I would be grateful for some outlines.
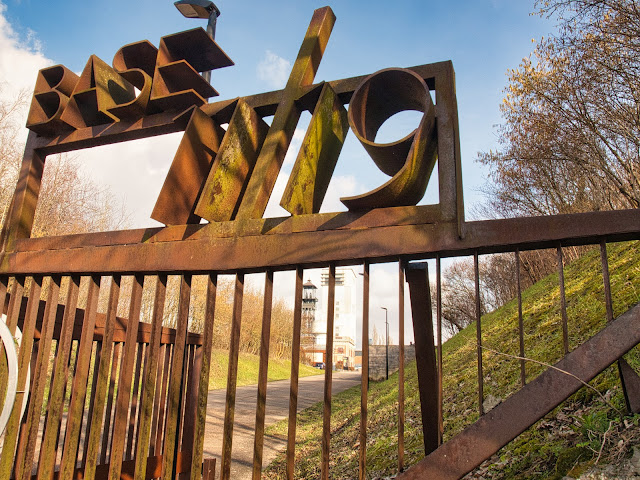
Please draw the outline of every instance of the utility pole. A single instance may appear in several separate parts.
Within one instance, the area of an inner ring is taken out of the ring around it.
[[[388,338],[389,334],[388,319],[388,311],[386,307],[381,307],[385,312],[385,323],[386,339],[385,343],[386,347],[386,378],[388,381],[389,375],[389,364],[388,349],[389,343]]]

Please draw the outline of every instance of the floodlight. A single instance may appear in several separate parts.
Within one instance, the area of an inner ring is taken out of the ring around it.
[[[217,17],[220,15],[220,11],[212,1],[208,0],[180,0],[173,3],[184,17],[189,18],[208,19],[207,32],[211,39],[215,39],[215,33]],[[203,72],[202,76],[205,80],[210,81],[211,72]]]

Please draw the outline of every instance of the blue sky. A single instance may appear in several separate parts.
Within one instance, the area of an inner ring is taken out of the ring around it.
[[[314,9],[329,4],[337,15],[337,21],[315,80],[332,80],[366,74],[388,67],[406,67],[451,59],[456,73],[465,202],[468,218],[471,207],[483,199],[479,191],[485,180],[487,172],[474,162],[477,152],[497,147],[495,127],[501,121],[499,107],[507,80],[506,71],[515,67],[535,48],[532,39],[537,40],[553,31],[550,21],[529,14],[534,9],[533,0],[455,0],[444,2],[421,0],[401,0],[394,2],[340,0],[336,1],[281,0],[268,2],[217,0],[221,13],[215,39],[234,61],[235,66],[213,72],[212,83],[223,99],[263,92],[282,87],[287,78]],[[170,1],[151,0],[69,1],[0,0],[0,98],[11,97],[19,87],[32,90],[38,68],[60,63],[79,73],[91,54],[96,54],[110,64],[115,53],[123,45],[146,38],[157,46],[161,36],[198,26],[205,26],[205,22],[183,18]],[[155,224],[148,218],[180,137],[175,135],[79,152],[86,172],[97,181],[110,186],[117,196],[124,198],[132,214],[133,226],[150,226]],[[386,180],[350,133],[337,166],[323,211],[344,209],[337,198],[369,191]],[[380,292],[372,292],[372,311],[379,312],[382,305],[389,305],[390,320],[397,316],[397,300],[381,287]],[[386,131],[388,141],[401,138],[415,127],[415,118],[409,116],[392,123]],[[283,189],[304,132],[305,115],[275,191]],[[380,286],[396,284],[397,266],[380,270]],[[285,214],[277,207],[279,196],[268,209],[268,216]]]

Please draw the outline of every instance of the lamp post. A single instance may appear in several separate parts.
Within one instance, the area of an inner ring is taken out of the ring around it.
[[[212,1],[208,0],[180,0],[173,3],[184,17],[191,18],[208,19],[207,32],[211,39],[215,39],[215,34],[217,18],[220,14],[220,11]],[[203,78],[208,82],[210,82],[211,72],[209,71],[202,73]]]
[[[385,343],[386,347],[385,352],[386,350],[386,378],[388,381],[389,374],[389,370],[388,343],[388,335],[389,331],[388,324],[388,311],[386,307],[381,307],[385,312],[385,325],[386,339]]]

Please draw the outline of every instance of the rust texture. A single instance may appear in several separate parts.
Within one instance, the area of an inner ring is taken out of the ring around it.
[[[640,342],[640,306],[636,306],[612,322],[592,338],[581,345],[524,387],[504,401],[463,431],[397,478],[401,480],[432,478],[444,480],[457,480],[480,464],[484,459],[488,458],[571,395],[633,347]]]
[[[209,173],[212,161],[220,146],[224,131],[218,124],[199,109],[194,109],[188,124],[155,205],[151,218],[167,225],[176,225],[188,223],[198,223],[199,219],[194,212],[200,191],[200,186]]]
[[[315,11],[287,83],[275,112],[274,117],[263,147],[257,159],[253,174],[250,179],[238,212],[238,218],[261,218],[263,215],[298,122],[301,112],[296,104],[296,100],[302,92],[303,87],[311,85],[324,52],[335,21],[335,16],[328,6]]]
[[[640,411],[640,377],[621,356],[640,341],[638,306],[614,320],[605,242],[640,239],[640,218],[635,210],[464,222],[455,76],[451,62],[382,70],[370,75],[313,83],[336,19],[330,7],[315,10],[285,89],[208,103],[218,93],[199,73],[234,64],[202,28],[163,36],[157,48],[146,39],[125,45],[116,52],[112,66],[92,55],[79,77],[60,64],[39,71],[27,122],[29,134],[16,188],[0,236],[0,308],[11,331],[23,330],[17,383],[26,387],[26,367],[33,366],[31,388],[25,418],[14,408],[0,461],[0,477],[25,479],[80,478],[182,478],[214,480],[216,461],[202,458],[218,275],[236,276],[220,474],[222,479],[230,479],[236,387],[245,274],[265,273],[265,284],[252,477],[261,476],[274,271],[288,270],[296,272],[286,476],[294,478],[301,326],[303,273],[306,268],[329,267],[327,318],[327,366],[332,364],[336,266],[364,265],[362,337],[368,338],[370,265],[382,262],[398,262],[400,366],[398,396],[398,471],[405,471],[404,376],[404,282],[409,284],[426,458],[397,478],[460,478],[556,406],[582,385],[551,369],[526,384],[526,372],[521,362],[521,390],[487,413],[483,412],[482,336],[479,255],[514,252],[519,285],[521,250],[557,248],[565,351],[569,345],[562,271],[562,247],[600,243],[608,324],[556,365],[586,381],[617,360],[629,410]],[[47,155],[176,132],[184,133],[151,216],[165,227],[41,238],[30,238]],[[442,286],[441,259],[474,255],[479,420],[443,444]],[[349,128],[389,180],[371,191],[342,199],[349,212],[319,213]],[[301,115],[306,110],[313,115],[280,203],[292,215],[273,219],[262,219]],[[387,145],[375,142],[378,129],[389,117],[405,109],[423,112],[414,132]],[[320,478],[330,479],[332,368],[325,370]],[[189,332],[192,276],[207,275],[207,293],[202,335]],[[359,479],[367,478],[368,365],[363,366],[359,444]],[[181,282],[176,329],[164,328],[168,275],[179,275]],[[436,258],[437,351],[434,340],[429,280],[426,265],[413,262]],[[139,320],[145,283],[155,282],[150,325]],[[134,281],[126,318],[117,315],[121,281]],[[438,203],[419,206],[433,172],[438,182]],[[520,355],[525,356],[521,292],[518,296]],[[7,368],[0,364],[0,399],[6,388]],[[98,313],[98,296],[108,294],[107,313]],[[40,434],[41,411],[48,411]],[[368,363],[368,346],[364,343],[363,360]]]
[[[373,191],[353,197],[345,197],[340,200],[351,210],[357,210],[404,205],[416,205],[424,196],[437,156],[435,109],[426,83],[419,75],[407,69],[387,69],[376,73],[367,78],[354,93],[349,108],[349,122],[354,133],[381,171],[393,178]],[[417,110],[425,113],[418,128],[403,139],[389,144],[379,144],[374,142],[377,131],[384,122],[393,115],[404,110]]]
[[[204,184],[195,212],[198,216],[212,222],[234,220],[244,191],[266,137],[269,127],[244,100],[239,100],[212,166]]]
[[[330,181],[348,131],[347,112],[330,85],[325,84],[322,89],[306,133],[283,195],[280,205],[293,215],[312,214],[319,212]]]
[[[412,316],[416,346],[416,366],[418,374],[418,384],[421,408],[424,449],[426,456],[437,449],[440,444],[439,410],[440,400],[438,375],[434,342],[431,301],[427,263],[422,263],[408,265],[406,272],[406,278],[409,288]]]
[[[259,480],[261,476],[263,458],[264,434],[266,407],[266,401],[268,374],[268,367],[273,293],[273,279],[274,273],[268,270],[265,275],[264,303],[263,312],[261,334],[260,356],[257,400],[255,429],[252,480]]]

